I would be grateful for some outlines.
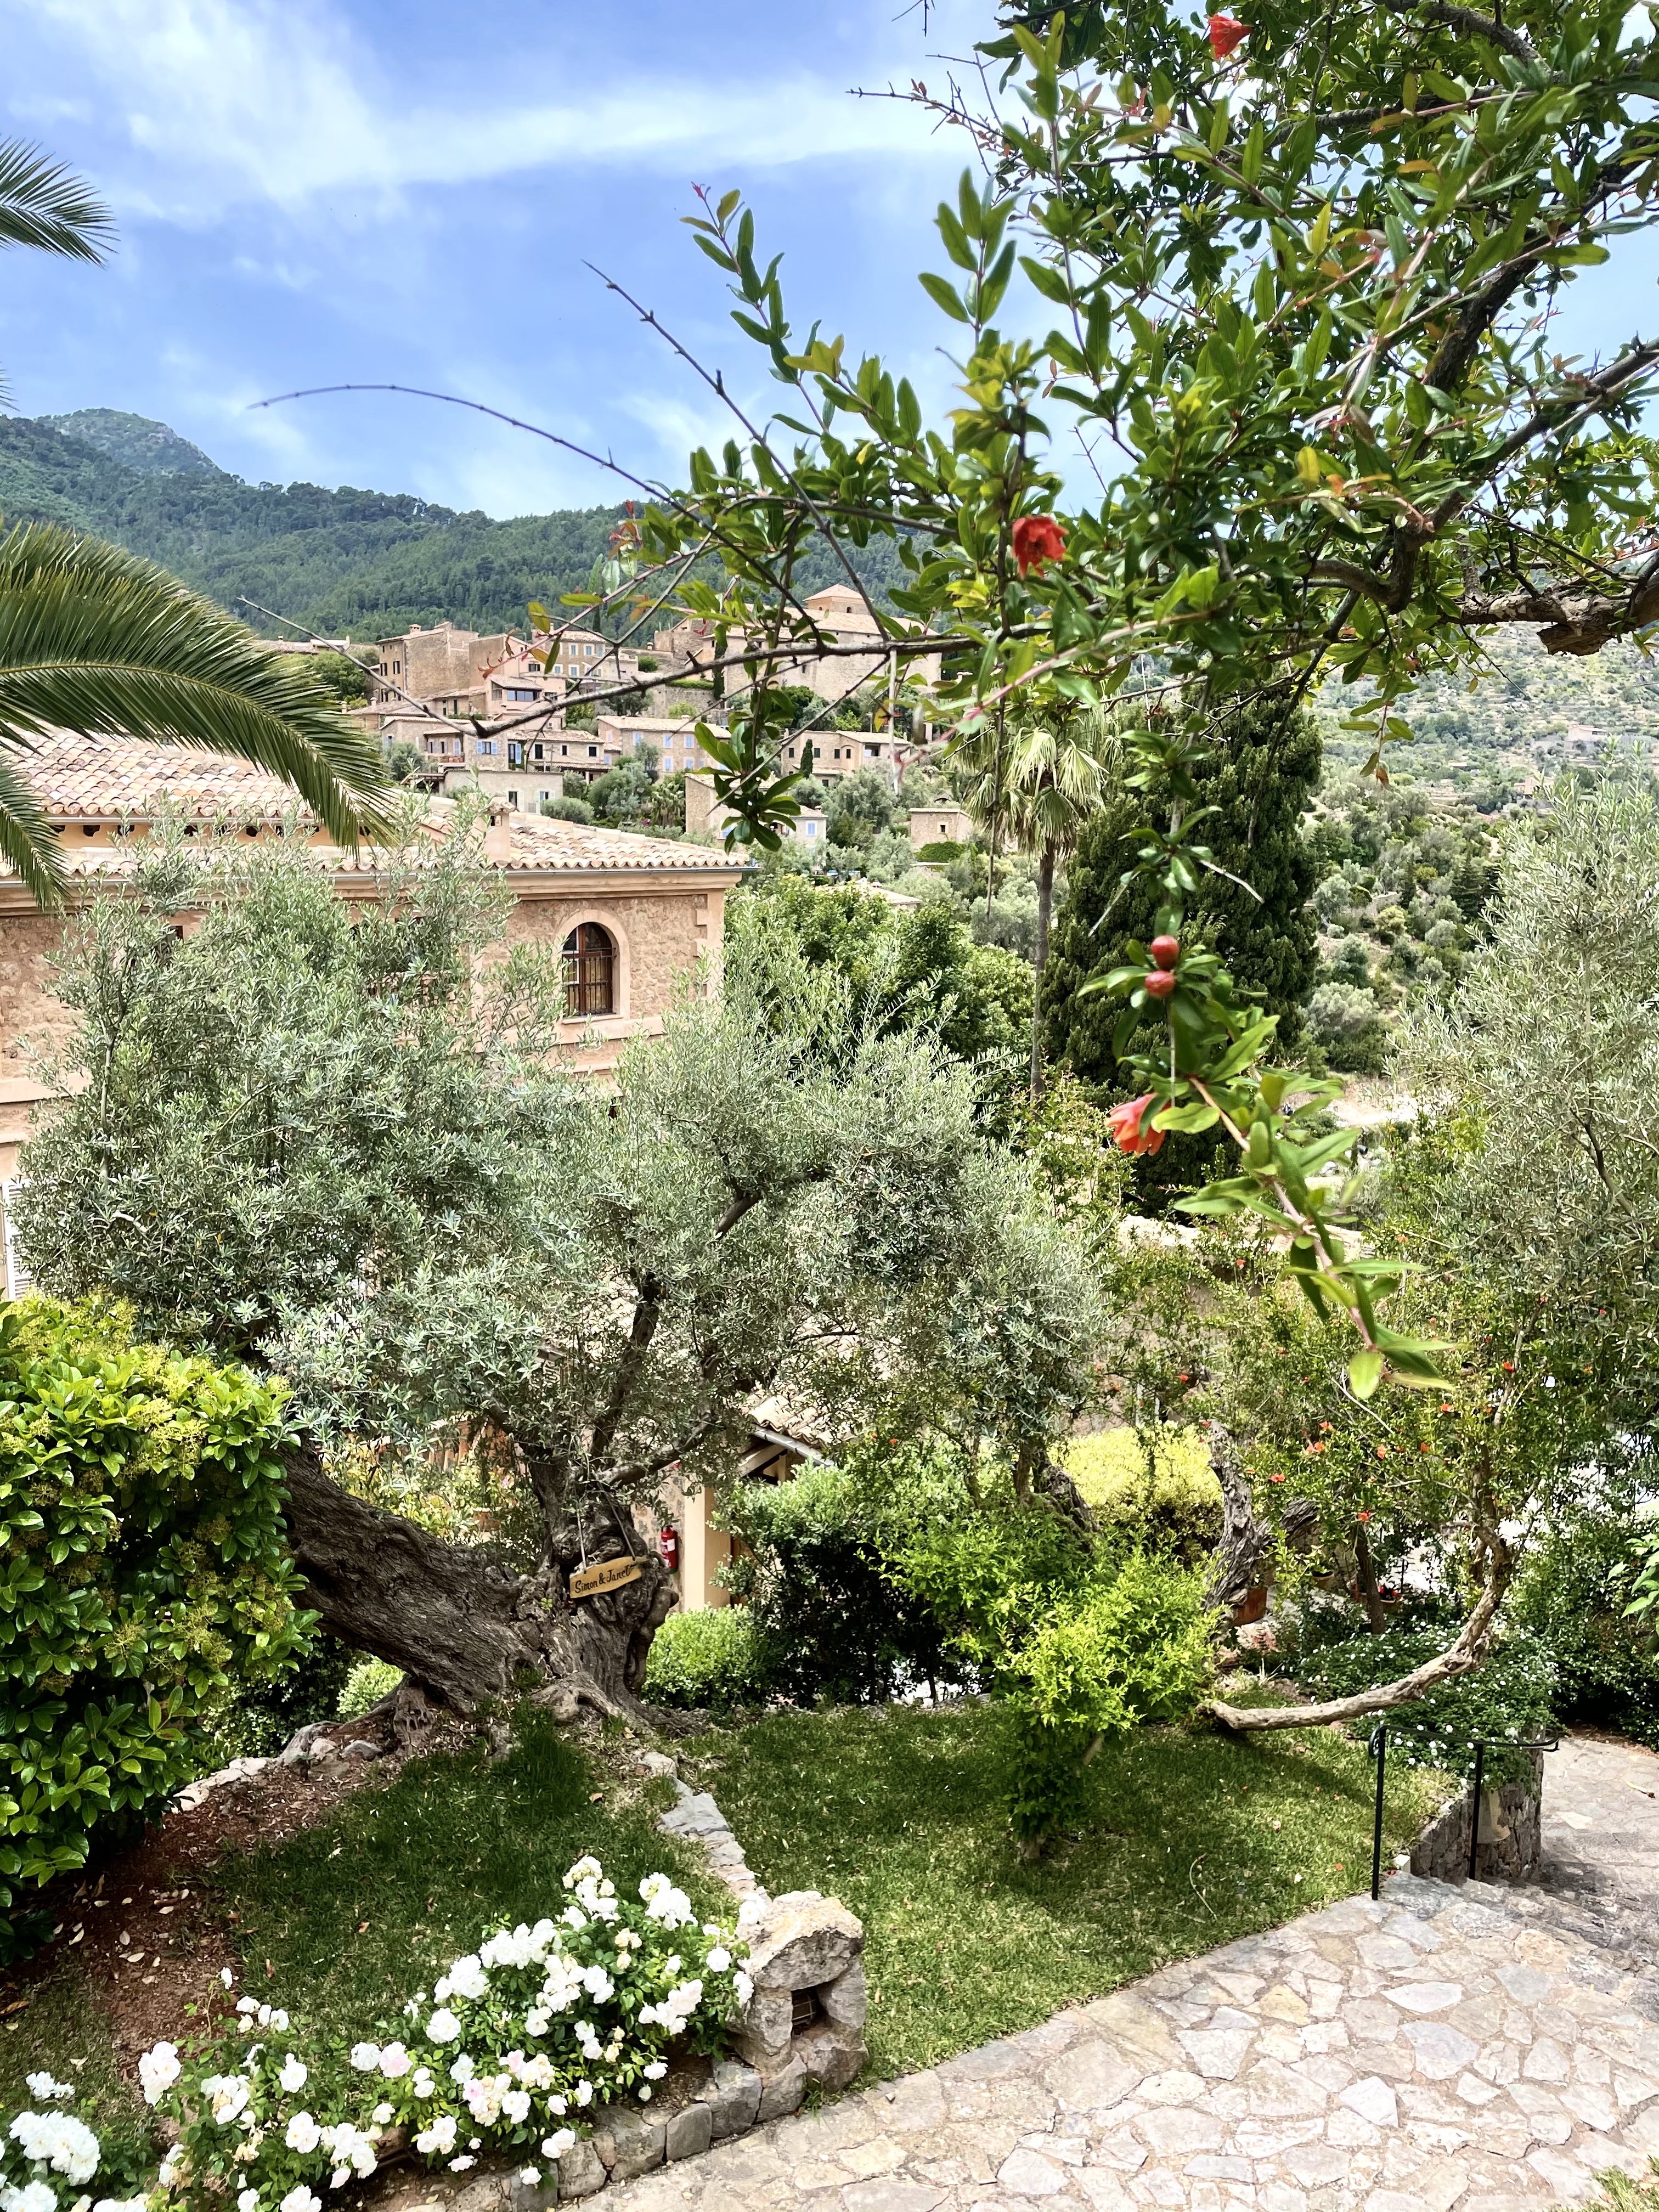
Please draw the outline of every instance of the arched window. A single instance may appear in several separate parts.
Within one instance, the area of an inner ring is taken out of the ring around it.
[[[598,924],[585,921],[570,933],[562,948],[566,1018],[612,1014],[615,1010],[616,947],[609,933]]]

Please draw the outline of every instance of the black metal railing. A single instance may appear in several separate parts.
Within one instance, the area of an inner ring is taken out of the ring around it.
[[[1488,1748],[1554,1752],[1559,1747],[1559,1737],[1547,1740],[1468,1739],[1464,1747],[1475,1752],[1468,1871],[1470,1880],[1477,1874],[1485,1752]],[[1386,1724],[1380,1723],[1372,1733],[1367,1750],[1376,1767],[1371,1892],[1374,1901],[1380,1897],[1387,1733]]]

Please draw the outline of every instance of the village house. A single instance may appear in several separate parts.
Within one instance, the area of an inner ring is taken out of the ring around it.
[[[734,818],[732,811],[716,799],[712,775],[696,774],[687,775],[685,788],[685,827],[690,835],[716,840],[721,838],[727,824]],[[827,848],[827,818],[823,810],[803,805],[781,834],[811,853]]]
[[[939,805],[915,807],[909,814],[908,832],[912,849],[919,852],[928,846],[939,843],[962,844],[971,841],[973,821],[964,808],[948,803]]]
[[[893,654],[881,646],[881,630],[861,595],[849,584],[836,584],[811,595],[801,602],[827,644],[857,645],[866,638],[876,641],[871,652],[830,655],[805,653],[775,665],[774,682],[806,685],[828,701],[839,701],[875,678],[902,685],[908,678],[917,678],[931,686],[939,680],[939,656],[900,661],[895,672]],[[690,665],[708,665],[714,654],[714,625],[706,618],[689,619],[653,635],[653,651],[659,664],[653,682],[670,682]],[[742,669],[727,670],[726,689],[730,695],[744,689]],[[727,653],[741,649],[743,637],[741,632],[728,635]]]
[[[743,877],[743,864],[707,848],[535,817],[494,807],[482,840],[484,863],[502,871],[513,894],[506,942],[556,948],[563,964],[566,1000],[558,1046],[574,1072],[606,1077],[629,1038],[659,1033],[684,976],[700,970],[705,991],[718,988],[726,896]],[[205,854],[251,842],[296,837],[318,854],[343,900],[370,897],[386,856],[369,847],[343,852],[302,812],[288,787],[237,759],[121,739],[48,735],[29,754],[28,774],[62,845],[73,907],[130,878],[145,838],[164,814],[177,818]],[[55,993],[51,963],[63,944],[64,920],[42,912],[13,873],[0,869],[0,1203],[11,1181],[33,1111],[52,1095],[39,1073],[35,1054],[65,1036],[72,1018]],[[454,800],[428,799],[419,835],[435,841],[459,826]],[[173,925],[187,934],[198,917],[185,909]],[[20,1287],[10,1268],[8,1225],[8,1291]]]

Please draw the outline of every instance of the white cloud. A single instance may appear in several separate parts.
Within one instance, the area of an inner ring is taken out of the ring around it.
[[[610,84],[587,73],[575,98],[514,97],[513,72],[493,64],[454,70],[441,106],[405,97],[389,82],[381,61],[322,0],[278,6],[270,0],[0,0],[0,15],[27,25],[103,92],[103,122],[143,159],[120,197],[160,214],[221,213],[228,194],[294,206],[322,195],[478,182],[541,168],[612,164],[661,168],[739,159],[746,167],[869,152],[939,158],[922,118],[900,103],[860,100],[806,72],[738,79],[712,55],[708,76],[632,73]],[[64,106],[50,91],[36,102],[14,98],[13,111],[44,119]]]

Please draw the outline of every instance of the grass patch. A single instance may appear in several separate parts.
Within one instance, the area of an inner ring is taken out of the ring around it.
[[[52,1972],[31,1986],[26,2009],[4,2021],[0,2038],[0,2124],[21,2109],[39,2105],[27,2087],[27,2075],[42,2069],[76,2086],[74,2112],[93,2127],[105,2152],[100,2188],[112,2179],[136,2186],[152,2155],[149,2113],[137,2093],[120,2079],[106,2021],[94,2005],[78,1961],[71,1953]]]
[[[1035,2022],[1153,1970],[1370,1887],[1374,1772],[1362,1745],[1323,1729],[1237,1741],[1199,1730],[1148,1729],[1103,1750],[1089,1771],[1088,1823],[1073,1848],[1036,1866],[1020,1862],[1007,1833],[998,1741],[1007,1717],[995,1706],[971,1705],[939,1711],[900,1707],[777,1715],[701,1741],[698,1778],[714,1790],[757,1875],[774,1893],[809,1887],[841,1898],[866,1924],[872,2064],[880,2075],[899,2075]],[[1445,1789],[1443,1777],[1389,1770],[1384,1856],[1409,1844]]]
[[[483,1750],[412,1762],[390,1786],[368,1789],[343,1802],[329,1819],[276,1849],[226,1857],[211,1876],[242,1954],[247,1985],[325,2030],[362,2033],[376,2017],[389,2017],[492,1926],[531,1922],[563,1908],[562,1875],[584,1853],[599,1857],[621,1892],[633,1893],[644,1875],[659,1869],[673,1875],[707,1917],[732,1917],[731,1895],[712,1880],[702,1856],[656,1831],[655,1816],[672,1798],[672,1786],[623,1774],[621,1741],[592,1758],[539,1719],[523,1726],[520,1743],[505,1759],[489,1760]]]

